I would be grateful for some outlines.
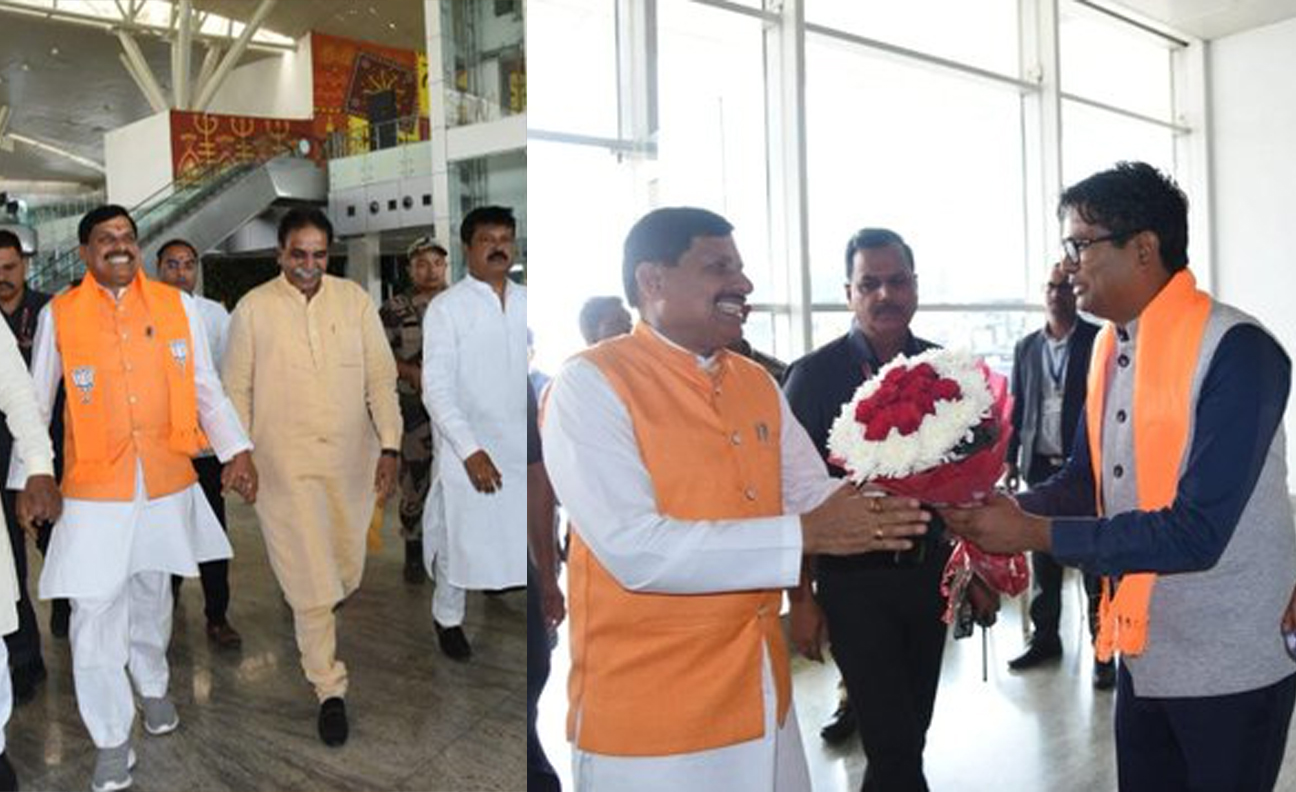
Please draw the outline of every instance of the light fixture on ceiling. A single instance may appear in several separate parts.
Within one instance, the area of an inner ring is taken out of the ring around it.
[[[52,46],[49,51],[50,55],[56,57],[60,55],[60,50],[58,46]]]

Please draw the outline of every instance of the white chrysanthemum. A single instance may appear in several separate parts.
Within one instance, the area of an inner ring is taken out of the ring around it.
[[[990,413],[994,400],[976,356],[965,350],[933,349],[911,358],[899,355],[859,387],[849,402],[843,406],[829,433],[828,446],[833,457],[842,460],[851,481],[858,484],[879,478],[900,478],[931,469],[952,460],[952,452]],[[934,404],[934,414],[925,415],[917,431],[904,437],[895,427],[883,441],[869,441],[864,438],[864,426],[855,421],[856,405],[876,393],[889,372],[897,368],[908,368],[925,362],[932,366],[940,377],[951,379],[959,385],[962,395],[958,401],[941,400]]]

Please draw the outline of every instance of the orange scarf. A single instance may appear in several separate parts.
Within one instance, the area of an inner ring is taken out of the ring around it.
[[[126,288],[135,292],[146,308],[155,326],[166,357],[165,373],[168,388],[170,428],[169,446],[176,451],[191,456],[208,447],[208,442],[198,423],[193,346],[188,318],[178,289],[150,280],[139,272]],[[87,276],[80,285],[54,299],[53,308],[66,392],[71,395],[78,392],[74,371],[93,370],[118,357],[113,334],[102,332],[99,313],[100,287],[92,276]],[[106,473],[109,454],[107,435],[107,406],[102,399],[85,400],[68,397],[66,403],[77,445],[77,465]]]
[[[1134,359],[1133,408],[1134,457],[1139,510],[1150,511],[1170,507],[1176,495],[1180,464],[1185,453],[1192,411],[1191,396],[1193,377],[1198,365],[1201,344],[1211,309],[1211,297],[1197,289],[1194,276],[1186,269],[1177,272],[1139,316],[1138,338]],[[1149,606],[1157,574],[1144,572],[1124,575],[1113,597],[1110,578],[1103,578],[1099,631],[1095,643],[1095,658],[1106,662],[1116,650],[1129,655],[1140,655],[1146,644]],[[1087,430],[1099,514],[1102,515],[1102,429],[1107,365],[1114,350],[1115,332],[1110,322],[1098,334],[1089,371],[1086,410]]]

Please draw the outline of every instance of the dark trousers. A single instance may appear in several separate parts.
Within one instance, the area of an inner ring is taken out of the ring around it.
[[[925,558],[915,566],[884,566],[892,555],[879,553],[844,559],[818,559],[818,598],[826,616],[833,657],[841,673],[854,709],[867,762],[862,788],[866,792],[925,792],[928,788],[923,772],[923,750],[934,707],[946,634],[939,581],[951,548],[942,542],[928,546]]]
[[[531,565],[528,561],[527,596],[527,637],[528,643],[527,668],[527,792],[557,792],[560,788],[560,782],[548,759],[538,738],[536,727],[538,703],[550,672],[550,647],[541,609],[539,588]]]
[[[1048,644],[1059,642],[1059,628],[1062,606],[1062,588],[1064,568],[1049,553],[1031,552],[1033,586],[1030,615],[1033,626],[1033,642]],[[1092,638],[1096,636],[1098,621],[1098,610],[1101,594],[1101,580],[1098,576],[1085,574],[1082,578],[1087,597],[1089,631]],[[1048,463],[1044,458],[1036,457],[1027,482],[1028,486],[1033,487],[1054,475],[1062,466]]]
[[[209,624],[222,624],[226,622],[230,594],[228,578],[229,560],[222,559],[200,563],[199,568],[205,603],[205,615]],[[201,487],[207,500],[223,528],[227,532],[225,505],[221,489],[221,479],[222,463],[214,456],[194,458],[193,463]],[[183,578],[179,576],[172,576],[173,595],[178,594]]]
[[[41,660],[41,638],[27,584],[28,568],[24,533],[18,522],[16,510],[16,491],[4,489],[0,496],[3,500],[3,510],[15,566],[19,596],[17,604],[18,629],[4,637],[11,667],[18,668]]]
[[[1266,688],[1229,695],[1192,698],[1136,698],[1130,675],[1122,662],[1119,669],[1115,724],[1119,788],[1128,792],[1191,791],[1268,792],[1274,788],[1282,763],[1289,725],[1296,696],[1296,674]]]

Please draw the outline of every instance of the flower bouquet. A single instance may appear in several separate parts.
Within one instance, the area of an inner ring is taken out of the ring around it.
[[[965,351],[934,349],[913,357],[898,356],[859,387],[831,427],[828,440],[831,461],[847,471],[849,480],[858,486],[872,485],[892,494],[914,497],[934,507],[976,502],[990,493],[1003,471],[1006,450],[1011,434],[1012,397],[1008,394],[1006,378],[991,371],[982,360]],[[961,539],[957,541],[942,577],[941,592],[948,598],[944,621],[950,624],[959,612],[970,613],[966,599],[975,574],[997,592],[1014,597],[1029,586],[1029,572],[1024,554],[992,555]]]

